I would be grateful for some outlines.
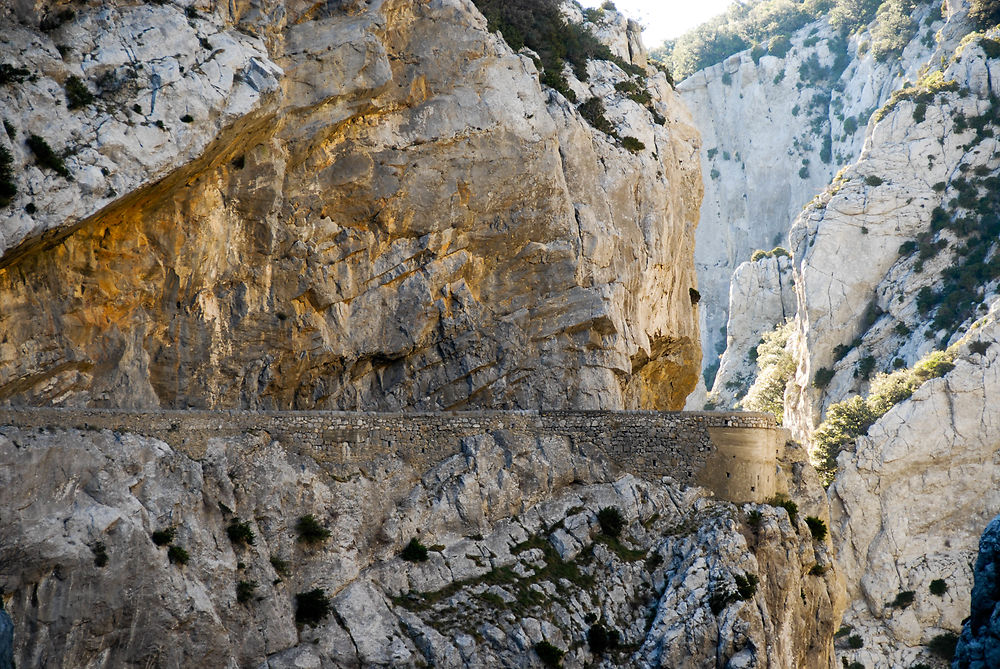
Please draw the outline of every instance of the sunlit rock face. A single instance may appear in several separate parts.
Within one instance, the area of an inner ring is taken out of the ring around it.
[[[0,222],[0,401],[49,405],[375,409],[516,408],[679,408],[695,383],[700,357],[694,296],[693,238],[701,197],[698,132],[662,74],[645,81],[664,124],[613,87],[630,76],[609,62],[593,61],[588,82],[570,81],[576,90],[601,97],[619,135],[637,137],[646,147],[634,154],[589,125],[563,96],[539,85],[535,65],[486,30],[486,23],[469,0],[383,1],[365,3],[230,3],[214,6],[95,4],[43,32],[37,25],[58,10],[43,3],[18,5],[1,31],[14,65],[31,64],[32,78],[0,86],[0,104],[16,136],[0,136],[13,155],[19,192]],[[39,164],[23,139],[37,133],[63,158],[72,181]],[[94,102],[69,111],[63,84],[76,74],[96,97]],[[643,63],[627,22],[609,19],[601,28]]]

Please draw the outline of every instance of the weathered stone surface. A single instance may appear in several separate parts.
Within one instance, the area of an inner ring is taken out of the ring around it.
[[[608,118],[622,136],[637,136],[648,148],[634,155],[588,124],[562,96],[540,87],[534,64],[485,30],[485,22],[468,0],[384,1],[308,8],[303,3],[239,3],[187,17],[179,6],[84,8],[54,33],[13,24],[3,30],[25,45],[16,58],[45,58],[38,81],[0,90],[21,139],[46,127],[57,150],[71,140],[78,152],[66,160],[72,183],[32,166],[19,138],[14,149],[22,193],[0,225],[8,252],[0,262],[0,401],[34,404],[147,407],[356,408],[679,408],[695,381],[700,358],[695,310],[691,302],[693,233],[701,193],[697,131],[662,74],[645,81],[665,125],[613,87],[629,76],[610,63],[592,62],[589,81],[570,86],[605,100]],[[76,71],[98,94],[97,77],[136,49],[138,62],[120,66],[142,73],[114,96],[73,114],[57,107],[62,79]],[[136,23],[174,32],[185,40],[179,56],[140,68],[144,38]],[[66,63],[56,55],[58,40],[101,30],[107,22],[120,48],[95,47],[86,38]],[[158,91],[156,115],[146,118],[155,85]],[[41,219],[23,211],[31,200]],[[629,29],[615,18],[607,30]]]
[[[733,274],[730,289],[726,349],[720,360],[716,381],[709,399],[716,407],[732,407],[746,392],[756,375],[757,367],[751,352],[755,352],[762,336],[795,316],[796,307],[791,258],[779,255],[741,264]]]
[[[677,84],[683,100],[690,109],[703,138],[701,155],[705,177],[705,196],[696,237],[695,261],[701,290],[700,323],[705,368],[711,366],[726,347],[731,278],[735,269],[757,250],[787,245],[788,231],[802,209],[842,167],[856,161],[865,143],[867,120],[905,80],[915,81],[923,64],[943,53],[950,56],[947,39],[940,50],[932,35],[942,28],[943,20],[927,25],[923,22],[936,7],[931,3],[918,4],[913,14],[920,27],[899,58],[876,59],[867,49],[873,38],[865,28],[842,42],[825,17],[791,35],[791,48],[785,56],[762,55],[756,63],[748,49]],[[724,382],[713,389],[724,393]],[[806,62],[815,58],[818,69]]]
[[[0,512],[0,532],[6,538],[0,560],[4,600],[17,628],[13,645],[18,666],[76,666],[150,664],[268,667],[441,666],[538,666],[532,646],[544,639],[568,652],[564,667],[592,666],[585,635],[595,622],[620,632],[628,649],[608,653],[599,666],[712,667],[731,659],[759,667],[832,667],[832,634],[838,615],[836,570],[810,575],[813,564],[829,565],[830,544],[811,540],[803,515],[827,515],[816,478],[794,455],[783,463],[785,485],[802,506],[795,525],[783,509],[760,505],[732,506],[670,480],[644,481],[584,456],[568,444],[495,431],[468,438],[464,450],[421,476],[400,460],[367,474],[339,478],[328,465],[297,449],[282,447],[261,432],[191,440],[178,449],[155,439],[108,431],[0,428],[0,482],[8,500],[31,500],[16,513]],[[314,627],[294,625],[294,595],[319,587],[329,595],[334,612]],[[734,576],[758,575],[756,592],[711,613],[710,595],[734,590]],[[330,538],[314,546],[297,540],[295,521],[308,512],[331,530]],[[627,524],[618,543],[599,535],[598,509],[619,508]],[[171,527],[178,529],[173,543],[191,554],[187,565],[172,564],[150,534]],[[396,556],[413,536],[430,548],[427,562],[405,562]],[[235,517],[248,523],[255,535],[252,545],[233,544],[226,528]],[[235,599],[239,580],[257,582],[249,602]],[[579,545],[561,556],[553,547],[558,536],[572,536]],[[106,546],[107,566],[94,563],[98,541]],[[752,510],[761,512],[756,530],[745,522]]]

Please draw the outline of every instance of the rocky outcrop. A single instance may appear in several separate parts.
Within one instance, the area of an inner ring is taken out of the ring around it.
[[[783,482],[800,509],[793,519],[783,507],[728,504],[670,480],[645,481],[624,473],[600,458],[587,457],[566,440],[524,437],[495,430],[466,438],[462,452],[421,475],[396,457],[349,475],[296,447],[285,448],[264,432],[166,441],[110,431],[0,429],[0,480],[8,500],[29,500],[16,513],[0,512],[3,551],[3,599],[16,627],[14,647],[17,666],[123,666],[137,664],[292,667],[413,666],[537,666],[542,641],[566,652],[563,666],[832,667],[832,633],[842,604],[829,541],[813,540],[804,516],[827,517],[823,494],[801,448],[789,447]],[[603,508],[617,508],[625,521],[618,539],[597,520]],[[311,618],[302,597],[318,588],[330,607]],[[405,561],[398,556],[413,538],[428,548],[427,560]],[[619,638],[600,653],[589,636],[597,625]],[[331,534],[298,529],[308,513]]]
[[[601,97],[611,129],[645,147],[633,154],[611,135],[595,130],[566,98],[540,85],[532,58],[514,53],[493,33],[469,0],[381,1],[369,3],[229,3],[214,9],[176,5],[83,7],[43,32],[37,28],[44,4],[21,8],[23,23],[3,27],[11,65],[39,64],[23,81],[0,86],[19,193],[0,224],[4,255],[0,259],[0,401],[49,405],[369,409],[518,408],[679,408],[695,383],[700,356],[694,305],[693,232],[701,193],[697,131],[663,75],[633,77],[609,61],[590,62],[588,82],[569,81],[582,98]],[[41,134],[64,162],[69,178],[37,164],[22,140]],[[69,75],[76,75],[97,100],[72,111],[62,107]],[[176,54],[161,58],[153,33],[180,39]],[[631,46],[627,23],[613,19],[602,28],[615,34]],[[648,90],[649,109],[622,92],[631,87]]]
[[[870,667],[908,666],[929,659],[926,647],[935,637],[958,633],[969,610],[973,561],[981,530],[1000,506],[1000,472],[993,464],[1000,455],[1000,430],[992,418],[992,405],[999,389],[1000,327],[995,321],[978,328],[962,346],[953,371],[939,379],[928,381],[909,399],[895,406],[838,458],[839,472],[830,493],[838,565],[843,569],[851,603],[843,621],[865,640],[864,649],[841,653]]]
[[[712,393],[708,399],[714,406],[733,406],[744,396],[757,375],[756,348],[764,335],[794,317],[796,309],[792,263],[788,256],[771,254],[739,265],[733,275],[730,288],[726,349],[721,359]]]
[[[971,614],[965,623],[956,650],[954,666],[958,669],[983,669],[1000,664],[1000,594],[1000,583],[997,578],[1000,567],[1000,517],[993,519],[982,534],[974,574],[974,584],[971,601]]]
[[[790,227],[803,208],[842,167],[855,161],[863,148],[868,120],[906,80],[915,81],[937,47],[934,36],[943,25],[937,3],[920,3],[914,13],[918,29],[900,55],[879,60],[868,50],[872,37],[865,29],[844,40],[824,18],[792,34],[787,49],[740,52],[719,64],[696,73],[677,85],[683,100],[690,108],[703,138],[701,154],[705,177],[705,196],[696,237],[695,261],[701,293],[701,332],[705,369],[712,367],[726,348],[731,278],[735,269],[757,249],[768,250],[785,244]],[[708,389],[723,393],[725,382]],[[738,357],[746,356],[747,349],[733,353]]]
[[[950,347],[950,360],[910,397],[881,389],[875,400],[885,404],[873,426],[863,411],[845,411],[830,429],[861,432],[837,458],[837,477],[830,488],[835,540],[851,603],[844,619],[863,648],[841,648],[844,659],[871,667],[893,667],[933,661],[928,646],[937,647],[960,629],[972,587],[971,560],[981,528],[995,515],[1000,501],[993,495],[998,436],[990,408],[995,392],[997,275],[990,260],[996,253],[991,217],[995,155],[997,42],[981,34],[962,40],[970,28],[958,14],[942,29],[941,48],[959,45],[954,58],[897,94],[873,119],[860,160],[843,171],[798,219],[791,233],[797,298],[797,371],[785,397],[785,422],[807,439],[833,403],[870,393],[880,373],[911,368],[927,353]]]

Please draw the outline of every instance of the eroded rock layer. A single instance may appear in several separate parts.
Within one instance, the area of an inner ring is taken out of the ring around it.
[[[782,485],[799,504],[798,516],[768,505],[733,505],[667,478],[643,481],[576,447],[570,440],[497,430],[464,437],[461,452],[422,473],[395,456],[348,474],[318,455],[255,430],[219,438],[209,433],[166,441],[123,432],[3,427],[0,435],[0,482],[9,500],[30,500],[15,513],[0,513],[3,553],[4,603],[15,625],[14,650],[17,666],[415,667],[541,667],[545,644],[565,653],[563,667],[832,667],[832,637],[842,602],[829,539],[815,539],[806,524],[807,514],[827,518],[825,498],[802,448],[791,444],[782,463]],[[611,507],[621,513],[620,534],[602,524],[598,514]],[[595,626],[605,631],[604,644],[593,641]],[[416,547],[403,551],[416,538],[428,551]]]
[[[43,7],[27,8],[2,31],[15,66],[31,63],[34,77],[0,86],[0,95],[13,135],[0,136],[14,156],[19,192],[1,224],[0,293],[0,401],[49,405],[373,409],[424,408],[678,408],[695,383],[700,357],[693,293],[693,236],[701,195],[697,133],[663,75],[633,78],[650,94],[656,115],[615,88],[633,77],[608,61],[591,61],[588,82],[570,81],[572,88],[602,99],[618,136],[637,138],[644,148],[633,154],[614,137],[594,129],[561,94],[540,86],[535,65],[492,34],[470,0],[362,3],[195,6],[76,5],[76,14],[44,32],[37,28]],[[74,181],[42,166],[22,139],[44,134]],[[69,111],[62,86],[74,74],[97,100]],[[90,30],[102,31],[121,48],[99,48],[74,38]],[[165,56],[162,45],[169,36],[178,53]]]

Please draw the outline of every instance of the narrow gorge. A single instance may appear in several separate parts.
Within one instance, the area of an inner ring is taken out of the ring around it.
[[[358,667],[594,667],[876,669],[993,666],[996,539],[1000,499],[1000,375],[1000,45],[1000,5],[987,0],[752,0],[650,52],[639,24],[613,5],[555,0],[11,0],[0,7],[0,669],[216,666],[267,669]]]

